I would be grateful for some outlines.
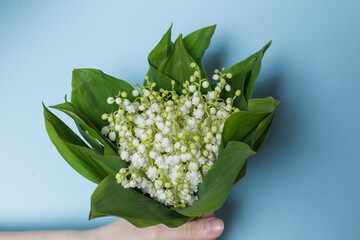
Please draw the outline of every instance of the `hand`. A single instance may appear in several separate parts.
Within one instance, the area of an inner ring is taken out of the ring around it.
[[[185,224],[177,228],[169,228],[164,225],[159,225],[146,228],[139,228],[135,227],[124,219],[119,219],[111,224],[92,231],[95,231],[91,234],[93,239],[114,240],[162,240],[214,240],[222,234],[224,226],[223,221],[214,217],[213,213],[202,216],[202,218]]]
[[[82,231],[45,231],[23,232],[0,232],[0,240],[79,240],[147,240],[213,240],[220,236],[223,231],[224,224],[222,220],[215,218],[213,214],[205,215],[200,219],[185,224],[178,228],[169,228],[164,225],[159,225],[146,228],[139,228],[135,227],[125,220],[123,219],[119,219],[109,225],[92,230]]]

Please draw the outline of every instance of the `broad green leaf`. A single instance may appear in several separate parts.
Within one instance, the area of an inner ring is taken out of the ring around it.
[[[268,112],[270,114],[259,123],[257,127],[252,130],[246,137],[241,140],[242,141],[250,146],[254,151],[258,151],[270,132],[271,125],[275,110],[281,103],[271,97],[269,97],[262,99],[253,99],[249,100],[249,112],[254,113]],[[237,179],[236,177],[235,183],[239,180],[246,175],[246,162],[244,166],[239,173]]]
[[[245,84],[245,96],[247,100],[251,99],[254,84],[260,72],[262,60],[263,56],[266,51],[270,46],[271,45],[271,41],[269,41],[261,50],[253,55],[256,59],[252,70],[250,76],[247,80]]]
[[[76,69],[73,71],[71,103],[90,120],[99,131],[103,126],[108,125],[106,121],[102,120],[101,115],[104,113],[110,113],[118,109],[117,104],[109,105],[106,100],[111,96],[113,97],[118,94],[120,90],[127,92],[127,97],[130,101],[134,101],[134,97],[131,95],[133,88],[129,83],[106,74],[99,70],[93,69]]]
[[[202,72],[202,76],[206,78],[206,73],[202,62],[202,58],[207,48],[209,47],[211,39],[215,30],[216,26],[217,25],[211,25],[213,26],[206,27],[193,32],[189,34],[185,37],[183,39],[183,43],[187,51],[199,66]]]
[[[246,175],[247,171],[247,160],[246,160],[243,166],[238,174],[238,175],[235,180],[234,184],[237,182]]]
[[[174,79],[172,79],[166,75],[157,70],[156,68],[151,65],[150,64],[150,68],[151,76],[156,85],[155,89],[159,90],[161,88],[168,90],[172,90],[172,88],[171,81]],[[182,94],[181,91],[182,91],[182,87],[176,80],[175,82],[174,89],[178,94]]]
[[[101,154],[105,153],[104,152],[104,148],[103,147],[98,140],[86,131],[80,124],[76,123],[76,125],[80,134],[81,134],[86,141],[96,153]]]
[[[249,102],[249,112],[255,113],[264,112],[269,112],[270,114],[259,124],[257,128],[252,131],[244,140],[244,142],[250,145],[254,151],[258,151],[261,146],[267,137],[269,133],[276,108],[282,103],[276,100],[271,97],[266,97],[268,98],[260,99],[251,99]]]
[[[129,165],[117,155],[107,155],[97,154],[93,151],[91,149],[79,146],[75,146],[78,150],[89,155],[96,163],[100,165],[102,169],[107,172],[108,175],[111,175],[115,177],[116,173],[118,173],[121,168],[125,168]]]
[[[155,68],[159,68],[159,67],[164,60],[168,57],[172,49],[171,34],[172,25],[171,25],[167,32],[164,35],[158,44],[150,53],[148,57],[149,64],[153,65]]]
[[[253,147],[252,147],[256,152],[259,148],[260,150],[261,145],[264,143],[270,132],[271,127],[273,119],[273,115],[271,118],[271,121],[267,124],[265,129],[263,130],[261,134],[253,144]]]
[[[131,188],[126,189],[122,187],[122,185],[117,183],[115,178],[111,176],[107,176],[98,186],[91,197],[91,210],[89,219],[105,216],[115,216],[123,218],[127,220],[134,225],[141,228],[155,225],[163,223],[169,227],[177,227],[193,219],[184,216],[175,212],[135,190]]]
[[[272,112],[282,103],[278,101],[271,97],[265,97],[267,98],[257,99],[250,99],[248,105],[248,111],[253,113],[264,112]]]
[[[255,154],[246,143],[233,141],[228,143],[224,150],[219,155],[212,168],[205,176],[202,183],[200,184],[198,193],[199,199],[193,205],[183,209],[175,208],[174,210],[183,215],[191,217],[201,216],[202,215],[210,212],[215,211],[221,207],[225,201],[230,191],[239,172],[243,166],[247,158],[254,154]]]
[[[243,140],[243,142],[249,145],[254,151],[258,151],[262,144],[265,140],[268,135],[270,130],[274,112],[273,112],[261,122],[260,123],[257,128],[253,129]],[[247,163],[246,161],[243,167],[239,173],[235,181],[235,183],[239,181],[240,179],[246,175],[247,171]]]
[[[222,138],[225,146],[227,145],[229,141],[243,141],[243,139],[247,137],[247,135],[259,125],[262,120],[266,118],[269,114],[270,113],[252,113],[245,111],[242,111],[231,114],[227,119],[224,126]]]
[[[169,77],[169,78],[173,79],[181,85],[187,80],[189,80],[195,69],[190,68],[190,63],[194,62],[194,61],[184,47],[181,33],[174,44],[172,51],[166,60],[159,66],[158,70]]]
[[[85,148],[88,148],[86,144],[64,123],[58,118],[53,114],[44,106],[44,111],[45,123],[46,129],[51,140],[59,152],[62,156],[68,163],[68,164],[80,174],[89,180],[95,183],[99,183],[104,177],[108,175],[88,154],[82,151],[78,150],[77,146]]]
[[[172,25],[171,25],[167,32],[164,35],[158,44],[150,53],[148,57],[148,61],[150,66],[154,67],[157,70],[162,62],[168,57],[172,49],[173,45],[172,41],[171,40],[171,33]],[[148,80],[144,80],[143,85],[144,86],[148,86],[148,82],[153,82],[154,78],[151,73],[150,67],[146,75],[150,78]],[[160,87],[164,88],[161,84]]]
[[[116,146],[109,140],[103,135],[101,133],[91,121],[81,112],[72,104],[68,102],[67,102],[60,104],[50,107],[59,110],[65,113],[73,119],[78,126],[80,132],[83,136],[89,143],[92,147],[96,147],[98,150],[99,146],[99,141],[103,146],[108,145],[116,154]],[[99,153],[104,153],[103,148]]]
[[[249,107],[248,111],[242,111],[231,114],[227,119],[224,126],[223,134],[222,138],[225,146],[230,141],[243,141],[251,146],[252,146],[253,142],[253,137],[255,137],[255,132],[261,122],[269,116],[276,108],[280,103],[272,98],[265,98],[263,99],[253,99],[249,100]]]
[[[241,90],[242,94],[238,97],[234,103],[234,105],[242,110],[247,110],[247,103],[249,100],[251,98],[254,84],[260,72],[262,60],[264,54],[271,44],[271,40],[259,51],[242,61],[237,63],[229,68],[225,73],[232,73],[233,77],[227,80],[228,84],[230,84],[232,89],[228,94],[225,90],[221,97],[225,99],[228,97],[233,97],[236,90]]]

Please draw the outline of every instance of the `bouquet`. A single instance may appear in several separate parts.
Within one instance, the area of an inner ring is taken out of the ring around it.
[[[77,69],[73,70],[71,102],[65,97],[65,102],[51,107],[65,113],[75,121],[80,137],[44,106],[45,125],[50,139],[67,163],[83,176],[98,185],[91,198],[91,209],[89,219],[106,216],[117,216],[127,220],[137,227],[145,227],[163,223],[170,227],[176,227],[220,208],[226,199],[233,185],[245,175],[247,159],[259,149],[269,134],[275,110],[281,103],[271,97],[260,99],[251,99],[253,87],[260,70],[262,59],[271,42],[267,44],[258,52],[228,68],[215,69],[212,76],[207,77],[201,58],[209,45],[216,26],[210,26],[191,33],[184,37],[180,34],[175,42],[171,42],[171,26],[148,57],[149,67],[142,86],[135,82],[134,87],[125,81],[115,78],[95,69]]]

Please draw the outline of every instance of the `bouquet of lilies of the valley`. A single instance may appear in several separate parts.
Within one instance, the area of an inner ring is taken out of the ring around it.
[[[51,107],[65,113],[73,119],[82,138],[77,135],[63,122],[44,106],[45,125],[50,139],[64,159],[81,175],[98,185],[91,198],[91,206],[90,219],[106,216],[117,216],[127,220],[137,227],[145,227],[163,223],[170,227],[176,227],[220,208],[226,199],[233,185],[245,175],[247,159],[258,150],[269,134],[275,110],[280,103],[271,97],[260,99],[251,99],[254,83],[259,74],[263,55],[269,46],[270,42],[253,55],[227,69],[215,69],[210,79],[206,75],[202,61],[202,57],[210,42],[216,26],[211,26],[196,31],[184,37],[180,35],[173,44],[171,40],[171,27],[148,56],[150,68],[146,75],[142,87],[135,83],[133,87],[125,81],[115,78],[95,69],[77,69],[73,70],[71,101]]]

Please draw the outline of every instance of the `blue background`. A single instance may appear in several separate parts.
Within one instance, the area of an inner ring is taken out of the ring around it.
[[[207,69],[224,66],[228,67],[258,50],[269,40],[274,40],[264,59],[261,73],[255,87],[254,95],[261,98],[270,95],[286,103],[278,109],[270,136],[260,151],[249,162],[247,176],[234,187],[224,206],[216,214],[225,221],[225,231],[221,239],[360,239],[360,187],[359,122],[360,26],[360,1],[311,0],[191,1],[24,1],[0,1],[0,151],[0,230],[61,229],[88,229],[111,222],[115,218],[105,218],[88,221],[89,200],[95,185],[85,180],[66,164],[48,138],[43,121],[41,101],[48,105],[62,102],[66,93],[71,94],[71,69],[85,67],[101,69],[106,73],[131,82],[141,82],[147,70],[147,55],[173,22],[173,40],[180,33],[187,34],[199,28],[217,23],[217,28],[210,47],[203,58]],[[74,126],[68,118],[64,118],[69,125]]]

